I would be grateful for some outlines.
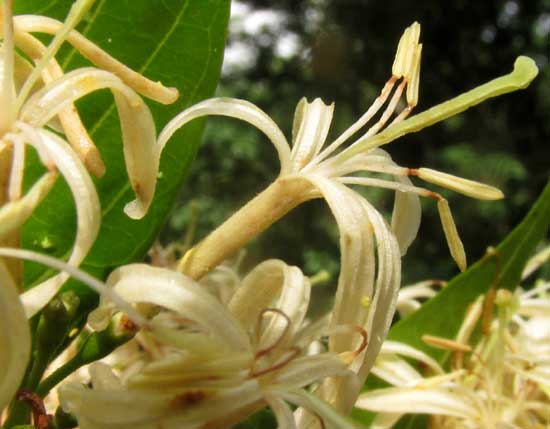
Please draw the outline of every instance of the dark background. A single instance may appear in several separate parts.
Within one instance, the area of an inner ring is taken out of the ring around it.
[[[404,29],[414,21],[421,22],[422,59],[419,112],[511,70],[517,55],[528,55],[537,62],[541,73],[528,89],[494,99],[422,132],[402,138],[385,147],[398,164],[413,168],[424,166],[491,184],[505,191],[506,199],[498,202],[481,202],[428,185],[448,198],[470,262],[482,256],[488,246],[497,244],[524,216],[548,180],[550,157],[550,0],[515,1],[419,0],[297,0],[261,1],[234,1],[226,61],[218,95],[244,98],[256,104],[271,115],[289,137],[295,106],[301,97],[322,97],[324,101],[337,103],[330,136],[335,137],[358,118],[369,106],[389,77],[397,43]],[[213,118],[209,122],[203,144],[180,200],[162,237],[167,242],[183,236],[191,218],[190,201],[199,209],[194,240],[202,238],[232,212],[266,186],[278,173],[275,151],[262,135],[252,127],[234,120]],[[338,234],[332,217],[322,201],[314,201],[300,207],[251,244],[246,261],[250,264],[269,257],[277,257],[301,267],[310,275],[324,269],[332,274],[327,291],[335,284],[339,261]],[[424,199],[422,225],[417,239],[404,259],[404,284],[430,278],[448,279],[457,272],[446,246],[434,201]],[[393,193],[374,189],[366,194],[381,210],[391,214]]]

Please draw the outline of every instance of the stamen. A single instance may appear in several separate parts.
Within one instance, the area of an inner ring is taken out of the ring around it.
[[[258,345],[261,339],[261,326],[263,318],[266,313],[275,313],[279,315],[284,318],[286,323],[285,327],[283,331],[277,340],[271,345],[263,349],[257,351],[254,357],[256,360],[265,355],[268,354],[279,346],[285,338],[290,329],[291,325],[291,320],[285,313],[278,309],[274,308],[266,308],[261,311],[258,317],[258,321],[256,329],[257,336],[256,341]]]
[[[493,248],[489,248],[486,255],[483,259],[489,258],[494,258],[496,266],[496,272],[492,284],[485,297],[483,305],[482,317],[482,321],[481,325],[483,334],[487,336],[490,334],[492,319],[493,321],[493,310],[497,293],[497,289],[500,282],[500,274],[502,265],[500,253]]]
[[[55,34],[45,53],[36,65],[31,74],[23,86],[16,100],[14,110],[18,113],[21,107],[31,91],[43,70],[55,55],[60,47],[67,37],[67,35],[79,22],[92,5],[95,0],[77,0],[72,6],[61,30]]]
[[[380,109],[384,104],[398,79],[393,75],[385,84],[379,95],[365,113],[351,126],[332,143],[318,154],[309,164],[309,165],[313,166],[321,162],[331,154],[342,144],[363,127]]]
[[[466,254],[465,253],[464,247],[460,238],[447,200],[441,197],[437,205],[442,225],[451,255],[457,264],[460,270],[463,271],[467,268]]]
[[[89,274],[73,266],[69,265],[58,259],[35,252],[26,250],[11,248],[4,248],[0,247],[0,256],[10,257],[15,258],[33,261],[44,265],[67,273],[77,280],[82,282],[100,294],[104,296],[114,303],[118,308],[129,316],[131,320],[142,328],[146,328],[149,324],[147,320],[138,313],[129,303],[124,300],[110,288]]]
[[[362,341],[358,348],[356,350],[342,353],[340,355],[346,364],[350,365],[356,357],[360,355],[364,351],[368,345],[368,334],[366,330],[360,326],[353,326],[353,330],[361,335]]]
[[[526,88],[539,72],[534,60],[520,55],[514,63],[514,69],[511,73],[495,79],[467,92],[418,114],[390,128],[386,128],[383,132],[370,138],[362,138],[337,156],[339,162],[343,162],[355,155],[386,144],[404,135],[419,131],[438,122],[442,121],[486,100],[503,94]]]
[[[336,179],[340,182],[346,184],[353,184],[363,186],[376,187],[413,193],[423,197],[433,198],[439,201],[443,197],[439,194],[427,189],[382,179],[359,177],[351,177],[346,176]],[[366,171],[370,171],[370,169],[366,169]],[[388,170],[383,172],[389,172]]]
[[[266,374],[272,372],[277,371],[285,366],[301,354],[301,348],[294,346],[289,349],[290,352],[287,357],[286,357],[277,363],[267,368],[262,370],[256,371],[252,368],[249,374],[249,378],[255,378]]]
[[[14,77],[14,50],[13,27],[13,0],[4,0],[4,4],[0,6],[3,17],[3,42],[2,46],[3,50],[3,67],[2,86],[0,89],[0,106],[2,106],[2,113],[0,116],[0,135],[4,134],[10,127],[16,115],[13,106],[15,94],[14,93],[15,89],[13,77]]]

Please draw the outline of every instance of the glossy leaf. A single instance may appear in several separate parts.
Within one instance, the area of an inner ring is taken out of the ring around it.
[[[150,78],[178,88],[182,96],[170,107],[147,101],[153,113],[158,131],[173,116],[186,107],[213,95],[220,73],[229,12],[229,0],[166,0],[159,2],[147,0],[121,1],[99,0],[78,29],[116,58]],[[103,221],[98,239],[81,268],[99,277],[104,277],[116,266],[142,259],[163,224],[185,178],[201,137],[203,121],[194,121],[177,134],[164,151],[155,198],[149,213],[144,219],[137,221],[129,219],[123,212],[123,206],[134,198],[128,180],[124,164],[120,129],[112,95],[105,91],[86,97],[78,106],[82,117],[92,137],[98,146],[107,167],[106,174],[96,182],[101,202]],[[59,180],[51,193],[25,226],[23,232],[23,246],[28,248],[63,258],[67,256],[74,240],[75,216],[74,205],[65,183]],[[68,0],[58,0],[45,3],[28,0],[17,0],[16,13],[35,13],[63,19],[72,2]],[[65,70],[90,64],[72,49],[64,47],[59,57]],[[25,268],[25,287],[30,287],[52,273],[37,265],[27,264]],[[64,288],[76,290],[86,306],[94,305],[95,294],[71,280]],[[42,169],[38,161],[32,157],[27,176],[28,183],[34,181]]]

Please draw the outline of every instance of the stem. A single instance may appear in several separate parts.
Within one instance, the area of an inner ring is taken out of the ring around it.
[[[253,238],[266,229],[298,205],[314,197],[314,186],[307,181],[289,177],[278,178],[278,179],[233,215],[196,246],[186,253],[184,257],[178,262],[178,270],[194,279],[199,279],[223,261],[229,257],[245,245]]]

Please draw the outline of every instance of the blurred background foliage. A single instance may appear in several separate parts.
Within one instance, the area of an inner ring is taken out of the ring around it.
[[[322,97],[324,101],[337,103],[330,135],[336,136],[357,119],[370,105],[389,76],[397,43],[404,29],[415,20],[422,24],[423,54],[418,112],[510,71],[517,55],[529,55],[537,62],[541,74],[528,89],[487,102],[443,123],[394,142],[387,148],[398,164],[414,168],[424,166],[495,185],[504,191],[507,199],[496,202],[482,202],[431,187],[448,197],[470,261],[474,261],[483,255],[487,247],[500,241],[525,214],[548,180],[550,159],[550,0],[501,1],[439,0],[234,0],[227,50],[218,95],[244,98],[258,105],[274,118],[286,135],[290,136],[294,108],[301,97]],[[191,174],[161,238],[165,242],[183,237],[196,213],[195,241],[199,240],[268,184],[278,173],[276,152],[262,135],[252,127],[234,120],[211,118]],[[302,267],[310,276],[324,269],[333,275],[328,285],[336,284],[339,256],[336,226],[323,202],[313,201],[297,209],[250,245],[246,260],[248,265],[269,257],[277,257]],[[446,246],[434,201],[424,200],[422,225],[417,239],[404,259],[404,282],[408,283],[428,278],[448,279],[457,272]],[[390,214],[394,196],[388,191],[368,191],[368,198]]]

